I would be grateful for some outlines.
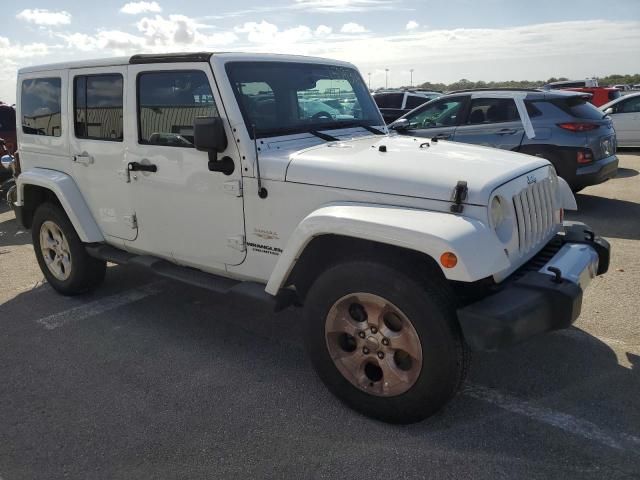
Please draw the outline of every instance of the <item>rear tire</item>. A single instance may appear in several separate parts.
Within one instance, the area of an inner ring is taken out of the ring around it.
[[[39,265],[48,283],[61,294],[69,296],[81,294],[92,290],[103,282],[106,271],[106,262],[92,257],[87,253],[83,244],[63,209],[59,206],[51,203],[43,203],[36,210],[33,218],[32,231],[32,240]]]
[[[409,268],[402,270],[367,260],[359,260],[336,264],[320,274],[310,288],[305,300],[305,340],[307,350],[316,371],[329,390],[350,407],[368,416],[391,423],[412,423],[425,419],[440,410],[457,392],[469,367],[470,356],[459,330],[452,296],[440,272],[433,270],[424,275],[411,274]]]

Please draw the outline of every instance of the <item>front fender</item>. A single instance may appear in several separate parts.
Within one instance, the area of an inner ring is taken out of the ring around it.
[[[34,168],[19,174],[17,181],[17,200],[16,205],[20,207],[29,207],[24,205],[24,189],[26,185],[33,185],[47,189],[55,194],[82,241],[86,243],[103,242],[104,238],[75,181],[68,175],[62,172],[40,168]]]
[[[440,265],[439,258],[445,252],[454,252],[459,259],[455,268],[442,268],[446,279],[469,282],[481,279],[508,268],[509,263],[502,246],[490,228],[478,220],[446,213],[380,205],[350,203],[329,205],[313,212],[303,219],[292,234],[271,275],[266,287],[267,292],[274,295],[280,290],[308,243],[315,237],[330,234],[369,240],[417,251],[429,255]]]
[[[573,193],[568,183],[562,178],[558,176],[558,199],[560,203],[560,207],[566,210],[577,210],[577,204]]]

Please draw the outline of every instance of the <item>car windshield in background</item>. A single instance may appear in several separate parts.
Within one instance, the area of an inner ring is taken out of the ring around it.
[[[254,125],[257,136],[272,136],[281,134],[306,132],[312,130],[324,130],[361,125],[370,126],[385,125],[361,77],[355,69],[337,66],[281,62],[234,62],[227,64],[226,69],[248,130],[253,138]]]

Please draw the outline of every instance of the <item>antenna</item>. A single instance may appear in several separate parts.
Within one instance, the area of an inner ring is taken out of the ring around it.
[[[262,187],[259,160],[257,141],[256,129],[255,124],[252,124],[253,135],[256,164],[256,169],[258,189],[258,196],[263,199],[267,197],[268,195],[266,188]]]

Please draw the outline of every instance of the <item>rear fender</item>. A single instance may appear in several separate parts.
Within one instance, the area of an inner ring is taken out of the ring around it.
[[[349,203],[325,206],[313,212],[303,219],[292,234],[271,275],[266,287],[267,292],[274,295],[283,287],[296,263],[311,240],[321,235],[335,235],[358,238],[408,249],[429,255],[439,265],[447,279],[466,282],[476,281],[508,268],[509,262],[500,243],[491,229],[478,220],[446,213],[379,205]],[[452,268],[442,268],[439,259],[444,252],[453,252],[458,258],[458,264]]]
[[[57,198],[82,241],[86,243],[103,242],[104,238],[75,181],[68,175],[62,172],[40,168],[34,168],[19,175],[17,181],[17,198],[16,205],[28,211],[36,206],[25,205],[25,186],[32,185],[46,189],[53,193]]]

